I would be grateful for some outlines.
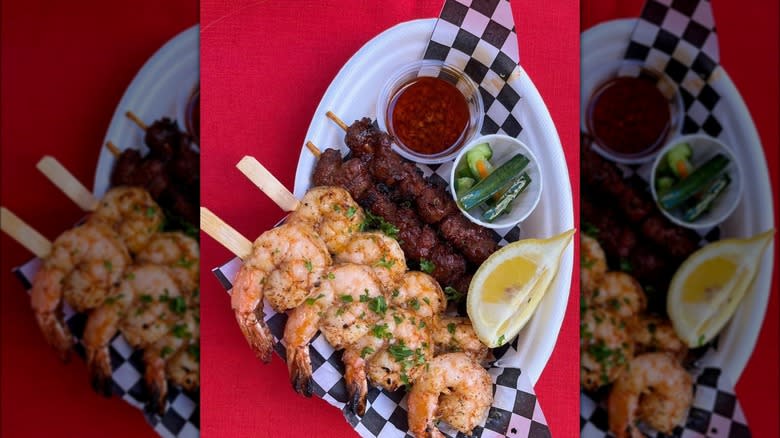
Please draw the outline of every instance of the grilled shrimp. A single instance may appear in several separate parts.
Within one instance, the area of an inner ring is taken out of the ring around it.
[[[626,368],[628,362],[633,356],[633,343],[624,320],[612,309],[600,307],[589,307],[581,311],[580,344],[581,385],[586,389],[593,390],[613,382]]]
[[[396,240],[378,232],[361,232],[353,235],[349,241],[344,245],[342,251],[334,255],[334,262],[361,264],[371,266],[385,290],[392,290],[397,287],[407,268],[403,251]]]
[[[110,228],[99,224],[87,224],[66,231],[54,241],[49,255],[45,258],[43,265],[34,278],[31,293],[31,304],[40,328],[48,343],[58,350],[63,359],[66,359],[73,345],[73,337],[62,319],[61,308],[63,299],[80,313],[99,306],[109,293],[112,286],[119,280],[130,260],[126,247]]]
[[[137,348],[144,348],[153,344],[168,333],[170,324],[178,313],[182,313],[187,307],[176,283],[165,267],[147,264],[128,268],[123,279],[101,306],[96,309],[89,315],[84,333],[84,341],[87,357],[87,363],[93,387],[97,391],[107,395],[111,394],[110,379],[112,370],[110,361],[109,344],[117,331],[121,332],[130,345]]]
[[[687,354],[687,346],[677,335],[670,321],[653,315],[644,315],[634,321],[630,326],[630,332],[636,344],[637,353],[658,351],[665,352],[670,354],[680,362]]]
[[[257,357],[265,362],[270,362],[273,349],[273,337],[263,319],[263,298],[266,297],[273,308],[278,312],[289,310],[299,305],[306,299],[312,287],[318,283],[325,268],[331,264],[331,259],[324,242],[306,226],[293,224],[285,224],[263,233],[253,244],[252,254],[246,258],[234,282],[231,301],[238,324]]]
[[[187,300],[184,308],[177,309],[176,316],[169,324],[166,333],[155,342],[144,349],[144,361],[146,365],[144,377],[145,384],[150,396],[150,402],[146,407],[149,411],[163,413],[168,390],[168,380],[188,390],[193,390],[199,386],[199,302],[197,296]]]
[[[607,270],[606,256],[605,253],[597,240],[585,234],[581,234],[581,273],[580,277],[581,281],[581,294],[585,296],[590,296],[598,287]]]
[[[352,264],[342,264],[332,268],[324,275],[321,283],[301,305],[291,311],[285,327],[284,340],[286,345],[287,361],[291,382],[296,391],[307,396],[311,395],[311,375],[312,371],[309,353],[309,344],[319,329],[331,345],[336,349],[342,349],[358,340],[371,330],[378,333],[385,333],[376,324],[386,311],[386,302],[379,283],[369,266]]]
[[[413,310],[418,316],[429,318],[439,314],[445,310],[446,306],[446,298],[438,282],[431,276],[421,272],[410,271],[403,274],[402,280],[398,288],[393,290],[390,297],[390,305]]]
[[[345,365],[345,377],[349,398],[348,406],[357,414],[362,416],[365,412],[365,402],[369,383],[380,386],[391,391],[397,390],[400,386],[413,383],[423,370],[424,366],[433,356],[431,333],[431,318],[420,316],[412,311],[392,307],[387,310],[384,319],[376,324],[376,328],[345,349],[342,359]]]
[[[685,417],[692,402],[692,376],[674,359],[665,353],[647,353],[633,358],[630,362],[629,370],[619,377],[612,388],[608,399],[609,429],[618,438],[640,438],[644,436],[636,426],[637,420],[642,420],[655,429],[665,434],[671,433],[676,425]]]
[[[441,418],[463,434],[470,434],[473,429],[485,419],[492,401],[492,382],[489,373],[465,353],[449,353],[433,358],[427,368],[417,380],[409,393],[408,403],[410,432],[417,438],[445,436],[437,429],[436,421]]]
[[[155,234],[141,251],[136,256],[136,263],[148,263],[167,266],[184,293],[190,293],[196,290],[199,284],[199,245],[196,240],[180,232],[164,232]]]
[[[639,282],[632,276],[624,272],[614,271],[610,271],[605,274],[600,284],[594,292],[590,301],[590,305],[608,307],[615,311],[621,318],[628,320],[642,312],[646,307],[646,297]]]
[[[476,334],[470,321],[467,317],[447,316],[441,316],[434,321],[432,334],[436,356],[437,355],[454,352],[463,352],[474,360],[481,364],[487,361],[490,351],[488,347],[480,341]]]
[[[132,254],[138,253],[147,243],[154,234],[158,232],[164,220],[164,216],[162,210],[144,188],[123,186],[114,188],[108,191],[101,200],[96,209],[89,218],[88,223],[100,223],[110,226],[117,232]]]
[[[361,207],[356,203],[345,189],[339,187],[321,186],[311,189],[305,194],[298,208],[287,218],[287,223],[304,225],[314,230],[324,241],[329,251],[335,254],[342,252],[352,236],[361,231],[361,225],[366,218]]]

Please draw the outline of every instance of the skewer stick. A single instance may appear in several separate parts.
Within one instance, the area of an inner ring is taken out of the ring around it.
[[[299,202],[292,193],[252,156],[245,156],[237,163],[236,167],[270,198],[281,208],[285,211],[293,211],[298,208]]]
[[[206,207],[200,207],[200,227],[203,231],[240,258],[244,259],[250,255],[252,251],[252,242],[247,239],[232,227],[217,216]]]
[[[54,158],[50,156],[45,156],[37,163],[36,167],[58,188],[84,211],[93,211],[97,208],[99,201],[87,188],[60,163]]]
[[[326,116],[334,122],[345,131],[349,130],[348,129],[348,125],[331,111],[326,111]]]
[[[35,255],[40,258],[44,257],[51,252],[51,242],[25,222],[5,207],[0,207],[0,228],[11,237]]]
[[[115,158],[118,158],[121,154],[121,150],[114,144],[110,141],[108,141],[105,145],[105,146],[111,153]]]
[[[315,157],[315,158],[319,159],[321,152],[311,141],[307,141],[305,145]]]
[[[131,111],[127,110],[129,111],[126,111],[125,115],[135,123],[142,129],[146,131],[148,127],[147,126],[144,121],[139,118],[136,114]]]

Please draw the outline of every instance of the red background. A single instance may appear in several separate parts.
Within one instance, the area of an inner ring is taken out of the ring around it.
[[[34,168],[43,154],[53,154],[90,188],[102,142],[115,108],[129,83],[147,59],[169,39],[198,21],[198,4],[192,0],[137,0],[130,2],[94,0],[74,2],[54,2],[42,0],[2,1],[2,20],[0,27],[2,46],[0,143],[2,147],[2,204],[15,212],[51,240],[84,215]],[[30,253],[2,233],[0,279],[2,283],[0,324],[2,349],[0,356],[2,395],[1,404],[0,437],[52,436],[115,437],[154,437],[158,435],[146,424],[141,412],[118,398],[107,400],[92,391],[83,361],[76,357],[67,364],[60,363],[54,351],[46,345],[30,310],[29,299],[10,269],[30,259]]]
[[[292,188],[299,151],[313,114],[328,85],[344,63],[368,40],[397,23],[419,18],[438,17],[443,0],[375,2],[363,1],[322,2],[306,1],[296,3],[237,1],[204,0],[201,4],[202,40],[202,100],[207,112],[204,118],[204,156],[202,202],[252,240],[282,217],[282,212],[234,167],[243,154],[253,154],[288,187]],[[216,280],[204,270],[202,281],[203,353],[207,359],[203,364],[203,432],[236,436],[356,436],[340,412],[319,399],[304,399],[292,391],[284,362],[276,356],[270,366],[257,362],[236,326],[228,297]],[[578,10],[576,4],[565,0],[516,0],[511,3],[518,31],[522,63],[547,103],[567,154],[574,193],[578,193],[578,102],[579,56]],[[578,293],[572,293],[559,343],[536,389],[554,436],[567,437],[578,435],[578,381]],[[202,238],[203,265],[211,268],[231,258],[228,252],[208,237]]]
[[[774,1],[748,3],[735,0],[716,0],[712,2],[719,39],[721,63],[740,92],[750,111],[764,147],[775,197],[778,189],[778,55],[778,2]],[[778,271],[775,267],[772,290],[764,322],[754,351],[736,387],[737,393],[753,435],[757,437],[780,437],[778,413],[778,398],[780,391],[778,380],[778,309]],[[584,30],[607,19],[636,17],[640,14],[643,0],[582,0],[581,26]],[[775,260],[777,264],[778,237],[776,233],[775,238]],[[777,230],[777,203],[774,207],[775,221]]]

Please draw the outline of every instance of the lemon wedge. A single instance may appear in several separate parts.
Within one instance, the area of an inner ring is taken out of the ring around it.
[[[575,230],[570,230],[556,236],[546,239],[528,239],[517,241],[507,245],[491,255],[478,269],[470,284],[467,301],[467,311],[479,339],[489,347],[497,347],[514,338],[528,321],[556,275],[562,255],[572,238]]]
[[[698,347],[713,339],[731,317],[752,283],[763,252],[772,239],[774,233],[773,229],[747,239],[726,239],[704,246],[686,259],[675,273],[670,284],[667,299],[667,311],[677,334],[690,347]]]

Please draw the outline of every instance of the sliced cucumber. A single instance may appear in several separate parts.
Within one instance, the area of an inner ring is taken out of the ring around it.
[[[481,143],[466,153],[466,161],[473,177],[478,180],[484,179],[488,175],[480,172],[478,165],[481,161],[483,165],[489,166],[489,170],[492,171],[492,166],[489,161],[492,158],[493,152],[488,143]]]
[[[476,182],[473,178],[469,177],[458,177],[455,182],[455,189],[457,194],[463,193],[465,191],[473,187]]]
[[[509,213],[511,204],[517,197],[521,193],[527,189],[531,182],[530,176],[524,171],[520,176],[514,179],[505,192],[496,204],[496,205],[485,211],[482,216],[486,221],[491,222],[500,216]]]
[[[731,182],[731,178],[727,173],[723,173],[702,193],[699,200],[691,207],[685,210],[683,218],[686,222],[693,222],[702,214],[710,209],[715,201],[725,190]]]
[[[693,170],[690,161],[693,155],[693,151],[688,143],[680,143],[669,150],[669,151],[666,155],[666,161],[672,173],[681,179],[687,178]]]
[[[480,181],[464,194],[459,197],[459,201],[465,210],[469,210],[479,205],[489,198],[495,193],[508,186],[524,169],[529,164],[529,159],[522,154],[518,154],[497,168],[486,178]]]
[[[730,161],[724,154],[717,154],[701,166],[693,171],[688,177],[683,180],[678,182],[659,197],[659,201],[662,207],[669,210],[679,206],[685,201],[693,196],[714,181],[726,167]]]

